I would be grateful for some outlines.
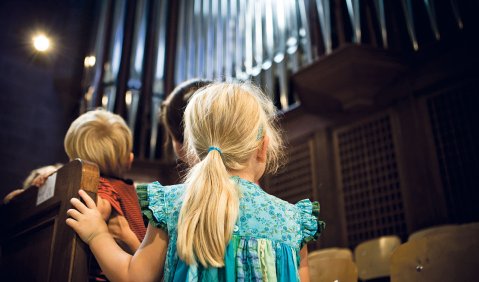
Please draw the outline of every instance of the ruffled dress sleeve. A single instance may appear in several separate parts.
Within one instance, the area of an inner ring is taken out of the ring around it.
[[[168,211],[167,204],[165,200],[166,187],[162,186],[159,182],[154,182],[147,184],[138,184],[136,189],[140,205],[141,211],[145,220],[150,224],[154,226],[162,229],[168,232],[167,225]]]
[[[320,206],[318,202],[311,202],[308,198],[300,201],[295,205],[300,211],[300,219],[301,229],[302,235],[301,248],[305,245],[312,241],[316,241],[325,227],[325,223],[319,219]]]

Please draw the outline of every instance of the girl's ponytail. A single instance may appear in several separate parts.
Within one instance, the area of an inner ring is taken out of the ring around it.
[[[239,206],[239,195],[234,183],[232,181],[223,162],[220,150],[210,150],[204,159],[193,167],[188,174],[186,184],[188,188],[185,194],[182,208],[181,209],[178,224],[178,231],[177,248],[179,257],[188,264],[195,264],[198,260],[203,266],[224,267],[224,258],[226,246],[230,240],[238,214]]]

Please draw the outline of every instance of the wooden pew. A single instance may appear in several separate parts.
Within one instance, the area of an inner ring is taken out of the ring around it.
[[[71,206],[69,200],[73,197],[78,197],[78,189],[86,190],[96,201],[96,194],[99,181],[99,171],[96,164],[77,159],[68,163],[48,178],[47,182],[40,188],[31,187],[8,203],[0,208],[0,218],[1,230],[0,243],[1,247],[0,276],[0,281],[88,281],[88,273],[90,253],[88,248],[65,222],[67,216],[66,212]]]

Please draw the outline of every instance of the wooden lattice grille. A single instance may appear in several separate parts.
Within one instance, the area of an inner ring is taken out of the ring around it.
[[[346,228],[349,246],[354,246],[363,241],[384,235],[395,234],[404,237],[407,231],[401,194],[400,182],[390,117],[386,115],[378,118],[336,130],[334,134],[336,149],[336,158],[338,162],[338,172],[339,182],[343,193],[344,209],[346,220]]]
[[[477,192],[478,182],[476,176],[479,170],[479,152],[478,145],[479,135],[478,130],[479,112],[478,108],[479,102],[477,86],[467,84],[427,98],[427,104],[439,168],[439,173],[444,191],[447,204],[447,209],[452,221],[458,222],[479,221],[479,206],[477,202]]]
[[[267,192],[291,203],[295,203],[302,199],[308,198],[311,199],[313,198],[312,192],[314,187],[312,173],[313,169],[312,140],[307,140],[288,145],[287,162],[283,168],[275,175],[267,177]]]

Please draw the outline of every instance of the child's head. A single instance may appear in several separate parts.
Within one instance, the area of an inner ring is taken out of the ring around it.
[[[260,89],[251,84],[229,83],[215,83],[200,90],[192,97],[185,111],[185,138],[189,159],[202,160],[209,155],[209,148],[212,146],[220,148],[222,161],[228,171],[242,169],[253,152],[259,148],[263,143],[265,135],[268,139],[267,154],[268,158],[266,163],[269,172],[274,172],[278,167],[282,158],[282,147],[283,143],[276,124],[276,109],[270,99],[262,93]]]
[[[125,171],[129,169],[132,159],[132,136],[130,130],[121,116],[100,109],[87,112],[76,119],[71,125],[66,134],[64,142],[65,150],[70,159],[78,158],[90,161],[97,164],[101,173],[107,176],[121,177]]]
[[[179,157],[183,157],[178,148],[184,144],[184,137],[183,114],[189,99],[197,90],[213,82],[199,79],[191,79],[180,84],[174,89],[163,103],[162,106],[162,119],[165,126],[174,143],[174,148]]]
[[[248,84],[226,83],[214,83],[196,92],[189,102],[184,114],[185,126],[185,143],[189,160],[196,160],[196,164],[191,169],[186,180],[187,187],[179,219],[177,248],[180,258],[192,265],[197,259],[203,266],[222,266],[226,246],[231,237],[238,214],[239,206],[239,197],[237,188],[230,178],[230,174],[251,167],[251,159],[256,163],[262,162],[262,170],[257,174],[262,175],[265,167],[270,171],[277,170],[282,154],[282,140],[275,123],[276,113],[274,105],[258,88]],[[256,158],[259,152],[265,152],[265,158]]]

